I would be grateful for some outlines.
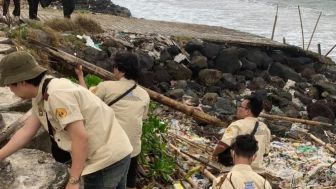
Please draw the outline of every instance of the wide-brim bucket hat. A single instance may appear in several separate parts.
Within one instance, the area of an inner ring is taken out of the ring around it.
[[[0,86],[4,86],[32,79],[47,71],[47,69],[40,66],[38,64],[32,55],[31,55],[27,52],[21,51],[19,52],[14,52],[9,54],[2,58],[0,62]]]

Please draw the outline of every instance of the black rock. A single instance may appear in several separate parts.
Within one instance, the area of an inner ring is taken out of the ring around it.
[[[202,84],[206,85],[207,86],[212,86],[216,84],[222,77],[222,72],[218,71],[220,70],[210,69],[204,69],[199,72],[198,78]]]
[[[208,59],[212,59],[216,57],[221,49],[222,49],[224,48],[220,45],[219,45],[212,43],[206,43],[208,42],[204,43],[202,51],[201,51],[203,55],[207,57]]]
[[[146,69],[148,70],[152,68],[154,64],[154,58],[148,55],[146,52],[139,51],[137,52],[139,63],[139,65],[141,69]]]
[[[199,51],[201,52],[203,48],[203,44],[202,41],[197,40],[194,40],[190,41],[186,44],[184,48],[187,52],[191,54],[192,53],[195,51]]]
[[[240,52],[238,48],[232,47],[229,48],[221,50],[216,58],[215,57],[214,64],[214,68],[215,68],[223,72],[224,73],[234,73],[239,70],[242,66],[242,64],[240,60],[239,59]]]
[[[325,103],[321,102],[314,102],[316,103],[312,103],[307,106],[307,111],[309,119],[312,119],[319,116],[328,118],[328,123],[333,123],[335,118],[335,114]]]
[[[154,78],[156,82],[170,82],[170,81],[172,78],[166,69],[162,66],[158,65],[159,66],[154,66],[153,69],[154,74]]]
[[[269,66],[273,61],[266,53],[259,50],[252,49],[254,50],[249,50],[246,57],[247,59],[248,60],[256,64],[258,68],[267,69]]]
[[[297,82],[301,80],[301,79],[300,75],[291,68],[287,66],[277,62],[276,62],[272,64],[269,70],[269,73],[272,75],[278,76],[282,78],[286,81],[289,79],[290,79]]]
[[[180,64],[174,61],[167,61],[166,64],[166,68],[168,72],[172,77],[175,80],[188,80],[190,79],[192,75],[192,71],[184,65],[182,64]]]

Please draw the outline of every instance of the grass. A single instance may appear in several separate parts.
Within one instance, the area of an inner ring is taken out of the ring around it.
[[[61,18],[56,18],[49,20],[45,22],[45,25],[59,32],[69,32],[77,34],[96,34],[101,33],[104,31],[101,27],[96,21],[92,19],[87,16],[78,16],[73,20]]]

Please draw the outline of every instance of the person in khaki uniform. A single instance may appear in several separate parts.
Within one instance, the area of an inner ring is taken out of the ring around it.
[[[235,140],[238,135],[251,134],[253,130],[258,119],[259,114],[262,110],[262,102],[255,97],[251,96],[244,99],[241,103],[237,108],[237,117],[241,119],[230,124],[226,130],[220,142],[216,146],[213,155],[215,157],[233,144]],[[255,161],[253,161],[252,166],[255,171],[260,172],[264,171],[262,164],[263,160],[263,156],[269,152],[270,143],[271,139],[271,133],[267,126],[263,123],[259,121],[255,136],[258,143],[259,150],[257,151],[257,155]]]
[[[65,189],[79,189],[79,180],[82,175],[85,189],[100,189],[115,188],[122,189],[126,187],[126,177],[128,168],[130,161],[130,155],[133,149],[126,134],[121,127],[115,117],[113,110],[88,90],[74,83],[67,79],[62,79],[52,78],[47,86],[45,83],[50,78],[46,74],[46,69],[39,66],[33,57],[29,54],[25,52],[14,52],[4,57],[0,63],[0,80],[2,86],[9,86],[11,91],[16,95],[24,99],[32,99],[32,114],[26,121],[23,127],[17,131],[11,139],[4,147],[0,149],[0,160],[2,160],[16,151],[25,146],[34,136],[42,125],[44,129],[53,131],[53,137],[58,146],[62,149],[71,153],[71,167],[69,171],[70,177]]]
[[[102,82],[97,86],[90,90],[107,104],[118,98],[122,94],[133,88],[128,94],[113,104],[111,106],[115,113],[117,119],[129,138],[131,142],[133,149],[130,166],[127,177],[127,188],[136,188],[137,160],[141,150],[141,140],[143,119],[147,116],[150,98],[147,92],[139,86],[135,86],[138,76],[138,60],[136,55],[132,53],[124,52],[116,54],[114,59],[115,63],[114,64],[113,73],[117,81],[106,81]],[[81,66],[79,65],[76,70],[77,75],[81,85],[86,87]]]
[[[269,182],[264,178],[252,170],[251,165],[252,161],[254,160],[256,156],[255,154],[258,149],[258,143],[253,135],[248,134],[246,135],[241,135],[237,136],[236,140],[231,149],[231,154],[233,158],[234,164],[235,164],[231,171],[225,176],[221,176],[215,179],[214,178],[212,189],[270,189],[272,188]]]

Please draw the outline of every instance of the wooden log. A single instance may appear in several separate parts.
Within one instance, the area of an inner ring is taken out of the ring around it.
[[[312,140],[321,145],[325,147],[330,151],[335,154],[336,154],[336,150],[333,148],[331,144],[323,142],[323,141],[312,134],[310,133],[308,133],[308,135]]]
[[[271,115],[263,113],[261,113],[260,116],[261,117],[268,119],[280,120],[292,122],[301,123],[309,125],[318,126],[322,126],[333,127],[334,125],[327,123],[315,121],[302,119],[288,117],[276,115]]]
[[[196,108],[183,104],[182,103],[167,97],[161,94],[147,88],[143,87],[148,93],[151,99],[176,110],[184,113],[200,121],[205,122],[217,126],[224,127],[228,127],[228,122],[224,120],[221,120],[208,114],[198,110]],[[78,64],[82,65],[84,71],[94,74],[106,80],[116,80],[112,73],[106,70],[92,64],[79,58],[65,52],[59,49],[53,48],[54,47],[49,47],[39,42],[34,40],[29,40],[33,43],[43,48],[41,49],[45,51],[52,57],[62,61],[57,62],[60,63],[65,63],[72,66],[77,66]]]

